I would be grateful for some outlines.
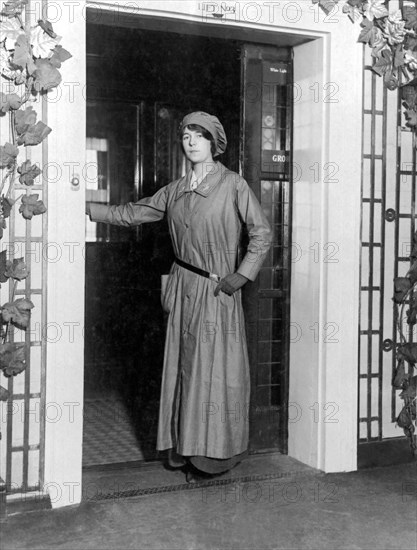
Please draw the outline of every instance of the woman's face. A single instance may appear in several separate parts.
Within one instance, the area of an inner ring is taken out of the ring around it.
[[[210,162],[213,160],[211,150],[211,142],[202,135],[201,132],[185,128],[182,138],[182,141],[184,152],[187,158],[194,164],[206,162]]]

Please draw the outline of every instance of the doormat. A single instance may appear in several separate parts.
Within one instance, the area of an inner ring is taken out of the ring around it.
[[[93,496],[84,498],[83,502],[92,502],[124,499],[156,494],[167,493],[205,488],[235,484],[254,483],[290,478],[298,478],[303,477],[312,478],[325,476],[325,473],[317,470],[304,470],[292,472],[281,472],[266,474],[256,474],[233,477],[221,479],[213,479],[205,480],[193,483],[187,483],[159,486],[145,488],[96,494]]]

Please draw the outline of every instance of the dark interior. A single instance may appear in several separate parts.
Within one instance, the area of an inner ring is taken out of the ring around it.
[[[119,204],[151,195],[164,185],[181,175],[182,157],[177,138],[178,123],[186,113],[195,110],[203,110],[217,115],[224,124],[229,143],[227,154],[220,160],[231,169],[238,170],[240,127],[240,46],[238,42],[205,37],[94,25],[90,23],[87,34],[88,68],[87,79],[87,137],[97,150],[93,152],[98,164],[98,189],[90,191],[90,199]],[[160,275],[168,272],[173,259],[169,236],[164,221],[135,228],[125,228],[96,224],[86,244],[85,399],[99,399],[110,407],[115,395],[123,402],[142,453],[141,457],[132,455],[131,459],[154,459],[160,384],[164,345],[164,315],[160,306]],[[109,440],[117,436],[116,430],[123,428],[119,423],[108,435]]]

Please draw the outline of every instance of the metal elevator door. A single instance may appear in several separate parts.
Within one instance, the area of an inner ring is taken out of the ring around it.
[[[258,198],[273,230],[273,244],[256,281],[245,286],[244,302],[251,373],[250,448],[252,452],[276,450],[286,454],[287,446],[289,349],[291,208],[292,126],[292,48],[279,48],[248,44],[242,46],[242,128],[241,155],[243,175]]]

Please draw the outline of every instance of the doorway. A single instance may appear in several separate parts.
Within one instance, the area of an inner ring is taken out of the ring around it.
[[[224,124],[229,146],[221,161],[229,168],[243,174],[257,195],[274,228],[274,245],[257,281],[245,290],[245,309],[251,366],[252,394],[250,416],[252,453],[270,450],[286,452],[286,418],[288,387],[289,263],[291,216],[290,158],[291,142],[291,49],[249,47],[236,40],[89,24],[87,30],[87,200],[115,204],[131,201],[151,195],[164,185],[183,174],[186,168],[177,139],[178,125],[186,112],[200,110],[215,113]],[[168,272],[173,259],[167,225],[160,222],[129,229],[88,222],[86,239],[86,280],[84,466],[132,461],[151,461],[157,458],[155,448],[164,340],[164,315],[160,306],[160,275]],[[268,77],[278,69],[287,72],[277,80]],[[279,162],[272,160],[274,152],[283,158]]]

